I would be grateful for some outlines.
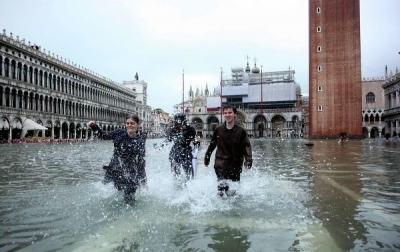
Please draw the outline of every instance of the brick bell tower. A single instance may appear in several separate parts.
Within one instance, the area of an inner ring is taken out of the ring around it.
[[[361,69],[360,24],[360,5],[359,0],[309,0],[309,138],[338,138],[339,132],[347,132],[348,138],[362,138],[362,102]]]

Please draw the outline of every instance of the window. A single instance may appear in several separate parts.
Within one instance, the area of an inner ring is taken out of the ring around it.
[[[320,46],[317,47],[317,52],[321,52],[322,51],[322,47]]]
[[[318,72],[321,72],[322,70],[322,66],[318,66],[317,69]]]
[[[317,32],[321,32],[321,27],[319,25],[317,28]]]
[[[5,77],[9,77],[9,61],[7,58],[4,62],[4,75]]]
[[[318,86],[318,90],[319,92],[322,91],[322,86]]]
[[[230,103],[242,103],[242,98],[241,97],[237,97],[235,98],[227,98],[227,102]]]
[[[320,13],[321,12],[321,8],[319,7],[316,8],[316,13]]]
[[[318,106],[318,111],[321,112],[322,110],[322,106]]]
[[[366,103],[375,103],[375,95],[371,92],[369,92],[366,96]]]

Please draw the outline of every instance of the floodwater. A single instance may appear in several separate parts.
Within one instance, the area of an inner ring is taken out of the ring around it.
[[[147,172],[149,189],[140,189],[133,207],[123,204],[123,195],[112,186],[101,184],[104,173],[102,166],[108,164],[113,150],[111,141],[63,143],[0,144],[0,251],[202,251],[400,251],[400,144],[386,144],[381,140],[350,140],[342,144],[332,140],[313,140],[314,146],[306,147],[307,139],[252,139],[254,160],[253,169],[242,173],[240,188],[236,197],[220,197],[217,193],[217,182],[212,166],[204,167],[203,162],[207,141],[203,141],[199,155],[198,178],[188,182],[185,188],[177,186],[170,172],[168,157],[169,145],[160,150],[153,149],[153,144],[163,139],[148,139],[147,144]]]

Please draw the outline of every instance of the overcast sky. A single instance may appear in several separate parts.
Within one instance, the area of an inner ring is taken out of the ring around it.
[[[229,76],[231,67],[246,67],[247,57],[252,68],[255,58],[258,67],[263,66],[263,72],[287,70],[289,67],[296,71],[295,79],[301,86],[303,95],[308,95],[308,0],[115,0],[0,0],[0,28],[13,35],[37,45],[44,49],[104,76],[116,82],[121,83],[126,80],[133,80],[137,71],[140,79],[148,83],[148,105],[172,113],[174,104],[182,102],[182,70],[184,69],[185,97],[190,87],[204,89],[207,84],[210,90],[218,86],[222,67],[224,76]],[[385,64],[394,72],[396,67],[400,67],[400,31],[399,22],[400,0],[360,0],[361,18],[362,77],[379,77],[384,75]]]

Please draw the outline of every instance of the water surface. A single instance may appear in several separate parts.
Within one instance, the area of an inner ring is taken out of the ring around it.
[[[254,162],[253,170],[243,172],[238,196],[222,198],[216,194],[217,182],[212,166],[204,167],[203,160],[207,141],[203,141],[199,156],[198,178],[188,182],[184,188],[177,185],[171,175],[168,160],[169,146],[161,150],[154,150],[153,143],[163,139],[148,139],[146,157],[149,190],[141,189],[134,206],[123,205],[123,195],[115,190],[112,185],[101,184],[104,173],[101,167],[109,163],[112,153],[112,141],[66,143],[0,144],[0,222],[0,251],[393,251],[400,250],[400,146],[384,143],[380,140],[353,140],[340,144],[333,140],[313,141],[314,146],[307,148],[303,139],[252,139]]]

